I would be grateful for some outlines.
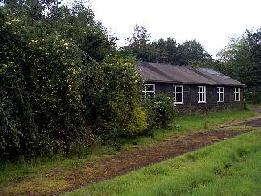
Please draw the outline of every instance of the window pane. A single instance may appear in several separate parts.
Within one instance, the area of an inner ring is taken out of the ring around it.
[[[199,101],[202,101],[202,93],[199,93]]]
[[[176,102],[183,102],[182,99],[182,93],[177,93],[176,96]]]
[[[206,102],[206,94],[204,90],[203,92],[199,92],[198,97],[199,95],[199,100],[197,101],[202,102]]]
[[[224,99],[224,93],[221,93],[220,96],[220,101],[222,101],[223,103]]]
[[[220,92],[220,93],[224,92],[224,88],[220,87],[218,87],[218,92]]]
[[[151,83],[150,85],[146,85],[146,91],[154,91],[153,85]]]
[[[205,87],[204,86],[200,86],[199,88],[199,92],[198,90],[199,94],[201,91],[201,93],[205,92]]]
[[[182,93],[182,87],[176,87],[176,92]]]

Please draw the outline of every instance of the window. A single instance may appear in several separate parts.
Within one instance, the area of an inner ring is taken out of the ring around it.
[[[224,102],[224,87],[217,87],[218,101],[216,102]]]
[[[155,84],[144,84],[143,87],[142,93],[145,98],[149,97],[153,97],[155,94]]]
[[[198,88],[198,103],[206,103],[206,86],[198,86],[199,90]]]
[[[240,88],[235,88],[234,93],[234,100],[236,101],[240,101]]]
[[[183,104],[183,85],[174,85],[174,103],[177,104]]]

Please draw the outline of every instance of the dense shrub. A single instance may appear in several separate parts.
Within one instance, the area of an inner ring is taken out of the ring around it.
[[[85,115],[87,119],[92,125],[96,131],[96,134],[104,136],[115,137],[125,135],[134,135],[141,132],[147,128],[147,118],[144,110],[141,106],[141,94],[140,96],[141,79],[133,61],[116,56],[110,56],[102,64],[94,64],[93,66],[89,66],[84,82],[84,101],[86,109]]]
[[[16,34],[15,27],[12,26],[12,22],[8,21],[2,12],[0,12],[0,88],[0,126],[0,155],[1,159],[6,156],[28,153],[32,153],[36,139],[35,138],[37,134],[37,127],[34,122],[34,116],[32,112],[32,107],[30,103],[30,96],[26,89],[26,82],[23,73],[22,65],[24,65],[24,61],[22,59],[23,55],[23,51],[26,47],[25,43],[21,42],[20,37]]]
[[[68,153],[72,145],[76,142],[87,142],[91,132],[86,129],[84,120],[81,113],[82,109],[82,104],[80,91],[82,63],[82,56],[77,46],[70,42],[63,39],[57,34],[46,35],[43,26],[35,26],[27,29],[19,19],[10,15],[4,15],[1,11],[0,18],[0,79],[0,91],[1,95],[0,114],[0,157],[5,159],[8,158],[16,158],[20,156],[30,156],[51,154],[57,152]]]
[[[173,123],[174,117],[176,112],[173,100],[169,97],[163,94],[159,94],[154,97],[145,98],[144,101],[144,107],[146,108],[146,112],[148,117],[148,122],[149,128],[158,128],[167,127],[172,121]]]
[[[147,116],[141,104],[140,92],[141,80],[133,61],[116,55],[116,49],[113,44],[113,38],[107,35],[105,30],[100,23],[95,21],[92,11],[81,4],[76,3],[76,7],[68,8],[67,6],[46,10],[46,15],[42,15],[43,11],[29,8],[39,13],[40,18],[25,12],[17,15],[11,4],[0,8],[0,102],[0,159],[15,159],[21,156],[26,157],[50,155],[58,152],[67,154],[71,151],[78,151],[92,140],[89,125],[93,127],[97,135],[112,137],[135,135],[140,133],[147,128]],[[25,7],[19,7],[21,12]]]

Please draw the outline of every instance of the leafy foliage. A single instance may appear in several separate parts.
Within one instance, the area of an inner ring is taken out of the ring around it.
[[[207,62],[211,60],[212,60],[211,56],[207,53],[201,44],[195,40],[189,40],[191,41],[186,41],[178,46],[179,58],[179,64],[183,64],[186,65],[195,63],[200,62]]]
[[[146,115],[141,106],[140,92],[141,80],[133,61],[117,56],[111,56],[102,63],[87,67],[89,68],[84,79],[84,103],[86,107],[86,115],[88,120],[94,127],[98,135],[109,136],[113,138],[117,136],[128,135],[134,135],[143,131],[147,126]]]
[[[60,5],[60,1],[55,0],[47,1],[26,0],[22,1],[11,0],[13,1],[2,1],[3,5],[0,9],[0,18],[1,46],[0,73],[1,95],[0,116],[1,127],[0,146],[1,150],[0,157],[4,159],[15,159],[21,157],[44,156],[59,152],[67,154],[79,147],[88,145],[93,140],[89,125],[88,119],[84,113],[90,109],[84,103],[86,92],[91,92],[92,88],[86,90],[84,83],[86,76],[92,75],[97,78],[100,73],[96,72],[99,68],[104,68],[104,75],[109,68],[113,71],[119,63],[125,63],[121,60],[113,66],[109,63],[110,55],[116,52],[114,45],[114,38],[109,36],[101,23],[94,20],[94,14],[89,7],[84,6],[82,2],[76,1],[70,8],[66,5]],[[146,127],[146,115],[138,104],[131,109],[125,111],[128,116],[133,121],[132,125],[128,124],[128,130],[132,129],[137,132]],[[128,75],[124,69],[118,69],[117,73]],[[120,124],[123,118],[119,115],[115,122]],[[114,91],[114,87],[110,86],[110,92]],[[139,122],[144,121],[144,125],[139,126]],[[110,74],[117,80],[116,75]],[[104,114],[100,113],[101,119]]]
[[[54,29],[68,39],[72,40],[83,52],[86,58],[90,61],[95,61],[99,62],[103,60],[107,55],[115,51],[114,42],[116,38],[109,36],[106,30],[101,23],[94,20],[94,14],[92,10],[88,7],[84,6],[81,1],[76,1],[71,8],[65,5],[59,7],[49,14],[46,19],[51,31]]]
[[[148,120],[149,128],[162,128],[166,127],[171,123],[173,122],[176,112],[173,100],[170,98],[162,94],[159,94],[154,97],[146,98],[144,101],[144,106],[146,109],[147,114],[148,116]]]
[[[167,38],[166,40],[162,39],[157,40],[150,43],[150,35],[145,27],[135,25],[133,36],[128,39],[129,45],[122,48],[123,53],[128,54],[135,56],[138,60],[151,62],[168,63],[175,65],[186,65],[194,63],[203,61],[203,62],[211,60],[211,56],[207,53],[201,44],[195,40],[186,41],[180,44],[176,42],[176,40],[172,38]]]
[[[68,154],[72,144],[77,141],[88,139],[90,132],[85,128],[85,124],[81,114],[82,106],[80,94],[81,61],[82,55],[77,46],[63,39],[57,34],[47,35],[38,33],[37,36],[29,31],[18,18],[11,15],[6,17],[1,11],[1,22],[0,27],[1,35],[1,70],[1,105],[1,141],[0,146],[2,150],[0,156],[5,157],[14,158],[21,155],[28,156],[51,154],[60,151]],[[37,26],[32,30],[35,32],[41,30]]]

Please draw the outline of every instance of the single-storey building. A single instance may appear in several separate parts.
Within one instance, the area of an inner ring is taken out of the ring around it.
[[[187,66],[176,66],[168,64],[140,62],[138,66],[139,71],[144,81],[144,84],[142,92],[145,97],[149,96],[153,96],[158,93],[163,93],[173,98],[178,111],[183,112],[189,112],[215,110],[233,107],[243,107],[243,92],[244,84],[232,78],[212,69]]]

